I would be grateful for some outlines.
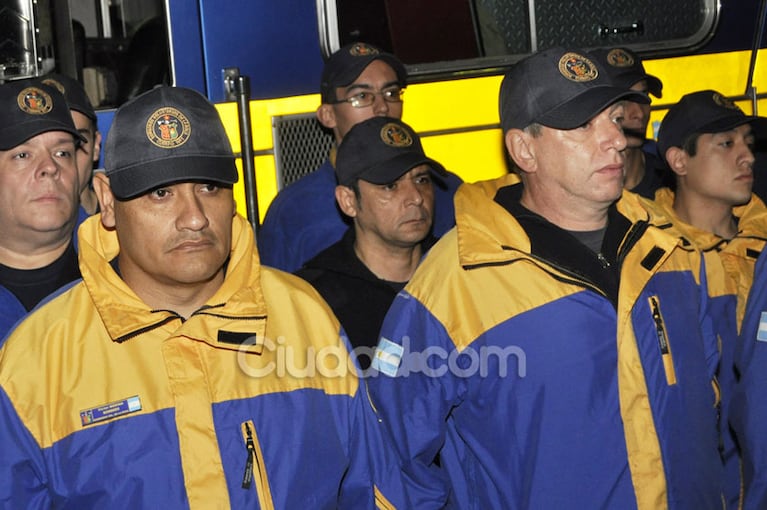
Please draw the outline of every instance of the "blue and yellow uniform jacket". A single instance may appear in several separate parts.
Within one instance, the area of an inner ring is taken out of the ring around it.
[[[41,306],[13,330],[0,353],[0,508],[157,508],[162,509],[211,508],[374,508],[373,489],[366,454],[362,413],[367,402],[335,317],[311,286],[296,277],[260,266],[249,223],[237,215],[233,222],[233,243],[224,283],[207,305],[185,320],[169,310],[150,310],[117,275],[110,263],[120,252],[116,235],[102,227],[99,215],[86,221],[80,231],[80,263],[83,280]]]
[[[726,489],[728,508],[740,507],[741,486],[741,469],[736,442],[730,426],[728,409],[736,376],[734,368],[734,351],[745,311],[746,303],[753,280],[755,262],[767,243],[767,207],[755,194],[747,204],[733,208],[733,214],[738,220],[738,234],[732,239],[726,240],[710,232],[699,229],[680,220],[673,209],[674,194],[668,187],[656,191],[655,201],[672,221],[684,242],[700,250],[705,260],[711,316],[720,342],[721,362],[718,378],[723,394],[720,421],[723,439],[723,454],[726,465]]]
[[[709,509],[722,508],[722,464],[718,449],[717,396],[713,382],[719,355],[707,311],[707,298],[699,254],[684,247],[666,218],[650,214],[642,198],[627,191],[611,210],[602,253],[598,256],[565,232],[530,212],[524,219],[508,213],[522,191],[520,186],[506,186],[517,179],[512,175],[497,181],[462,186],[456,194],[457,226],[435,245],[391,308],[383,326],[374,364],[379,373],[368,381],[371,398],[399,453],[413,508],[512,509],[540,508]]]
[[[757,260],[754,271],[754,279],[749,296],[738,342],[735,351],[735,363],[736,373],[739,377],[730,410],[732,424],[741,448],[743,464],[744,498],[743,509],[748,510],[761,510],[767,507],[767,435],[765,426],[767,419],[767,255],[763,252]]]

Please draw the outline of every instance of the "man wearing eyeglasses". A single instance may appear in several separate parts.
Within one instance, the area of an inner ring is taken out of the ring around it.
[[[334,170],[336,151],[334,147],[325,163],[315,171],[282,190],[271,203],[259,233],[258,246],[262,263],[289,272],[297,271],[307,261],[342,238],[349,224],[336,205],[335,190],[337,183]],[[401,118],[403,111],[403,95],[407,80],[407,72],[402,62],[395,56],[366,43],[356,42],[343,47],[329,57],[323,70],[320,89],[322,102],[317,111],[317,118],[322,125],[333,132],[337,147],[352,127],[358,123],[376,116]],[[462,181],[453,174],[448,174],[444,181],[435,185],[435,213],[433,234],[438,237],[454,225],[453,194]]]

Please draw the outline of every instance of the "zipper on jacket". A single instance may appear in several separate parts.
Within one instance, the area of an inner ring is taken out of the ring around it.
[[[660,309],[659,300],[657,296],[651,296],[649,300],[652,316],[654,322],[657,338],[667,382],[670,385],[676,385],[676,378],[672,355],[670,348],[668,336],[664,321]]]
[[[273,510],[274,508],[271,493],[261,450],[257,438],[254,424],[252,420],[241,423],[241,430],[247,453],[247,458],[241,485],[243,489],[249,490],[254,480],[258,499],[261,510]]]
[[[648,221],[638,221],[637,223],[633,224],[619,247],[616,259],[617,263],[622,266],[625,257],[631,249],[637,243],[649,226]]]

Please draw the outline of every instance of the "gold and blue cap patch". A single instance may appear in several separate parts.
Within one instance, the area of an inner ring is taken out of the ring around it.
[[[321,78],[320,90],[322,102],[326,104],[332,104],[337,102],[336,89],[352,84],[373,61],[380,60],[386,63],[394,70],[400,87],[405,87],[407,83],[407,72],[405,66],[396,56],[368,43],[362,42],[353,42],[342,47],[331,55],[325,62]]]
[[[6,82],[0,86],[0,107],[3,113],[3,121],[0,127],[0,150],[9,150],[42,133],[53,131],[62,131],[73,135],[78,143],[84,140],[75,127],[65,98],[58,90],[33,79],[27,79]]]
[[[646,72],[641,57],[630,49],[621,47],[615,47],[613,48],[600,48],[592,50],[591,53],[597,64],[605,71],[616,86],[630,88],[642,80],[646,81],[649,93],[658,98],[662,98],[662,83],[660,79]]]
[[[503,78],[499,98],[499,111],[501,123],[504,133],[510,129],[523,129],[535,123],[552,128],[564,130],[573,129],[586,123],[610,105],[622,99],[648,104],[650,99],[644,94],[614,85],[592,55],[584,50],[577,48],[554,47],[531,55],[514,64]]]
[[[194,90],[182,87],[160,86],[142,94],[121,106],[116,112],[104,146],[105,173],[109,178],[113,194],[120,200],[132,199],[158,187],[180,182],[203,181],[230,186],[238,180],[234,155],[218,111],[204,96]]]
[[[392,183],[416,166],[425,164],[439,176],[446,176],[446,171],[441,164],[425,155],[420,139],[413,129],[398,118],[376,116],[354,125],[345,136],[343,142],[338,148],[335,170],[339,185],[350,186],[360,179],[371,183],[380,185]]]
[[[664,157],[669,148],[683,146],[687,138],[695,134],[718,133],[728,131],[744,124],[750,124],[754,137],[758,139],[767,138],[767,118],[757,116],[747,115],[727,97],[715,90],[703,90],[687,94],[682,97],[679,102],[672,106],[664,117],[658,132],[658,138],[657,142],[660,153]]]

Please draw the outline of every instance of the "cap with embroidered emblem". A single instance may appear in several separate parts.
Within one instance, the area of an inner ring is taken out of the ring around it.
[[[499,98],[499,108],[501,123],[504,132],[512,128],[523,129],[534,123],[557,129],[568,130],[583,125],[611,104],[622,99],[648,104],[649,100],[644,94],[613,85],[606,73],[601,71],[588,52],[575,48],[554,47],[531,55],[513,65],[503,78]]]
[[[767,118],[763,117],[747,115],[729,99],[718,92],[713,90],[704,90],[687,94],[681,98],[679,102],[671,107],[663,119],[659,128],[657,144],[661,155],[665,155],[670,147],[682,147],[689,136],[695,134],[716,133],[727,131],[744,124],[750,124],[754,137],[761,138],[767,137]]]
[[[407,72],[404,65],[395,55],[385,52],[374,46],[363,42],[357,42],[346,45],[332,54],[325,63],[322,74],[320,87],[322,102],[328,104],[337,103],[336,88],[348,86],[356,80],[369,64],[376,60],[380,60],[388,64],[396,73],[400,86],[405,87],[407,80]]]
[[[42,77],[40,81],[45,84],[57,88],[64,96],[70,109],[80,112],[91,120],[97,122],[97,115],[87,94],[82,84],[76,80],[66,75],[52,73]]]
[[[123,105],[116,112],[104,148],[105,173],[109,177],[111,190],[118,199],[130,199],[160,186],[176,182],[200,180],[230,185],[237,181],[238,176],[230,143],[217,110],[205,97],[193,90],[180,87],[160,86],[138,96]]]
[[[339,184],[348,186],[361,179],[374,184],[390,184],[415,167],[424,164],[428,165],[438,175],[447,175],[442,165],[425,155],[419,137],[412,128],[400,120],[395,118],[377,116],[355,125],[345,136],[338,149],[336,160],[336,174]]]
[[[653,75],[647,73],[640,57],[630,49],[618,47],[616,48],[599,48],[591,51],[591,54],[596,58],[597,64],[606,70],[614,84],[621,87],[630,88],[634,85],[642,80],[646,81],[649,93],[658,98],[662,98],[662,83],[660,79]]]
[[[78,142],[84,140],[75,128],[69,108],[63,95],[56,89],[31,79],[12,81],[0,85],[0,106],[3,110],[3,122],[0,128],[0,150],[9,150],[40,134],[51,131],[62,131],[72,134]]]

